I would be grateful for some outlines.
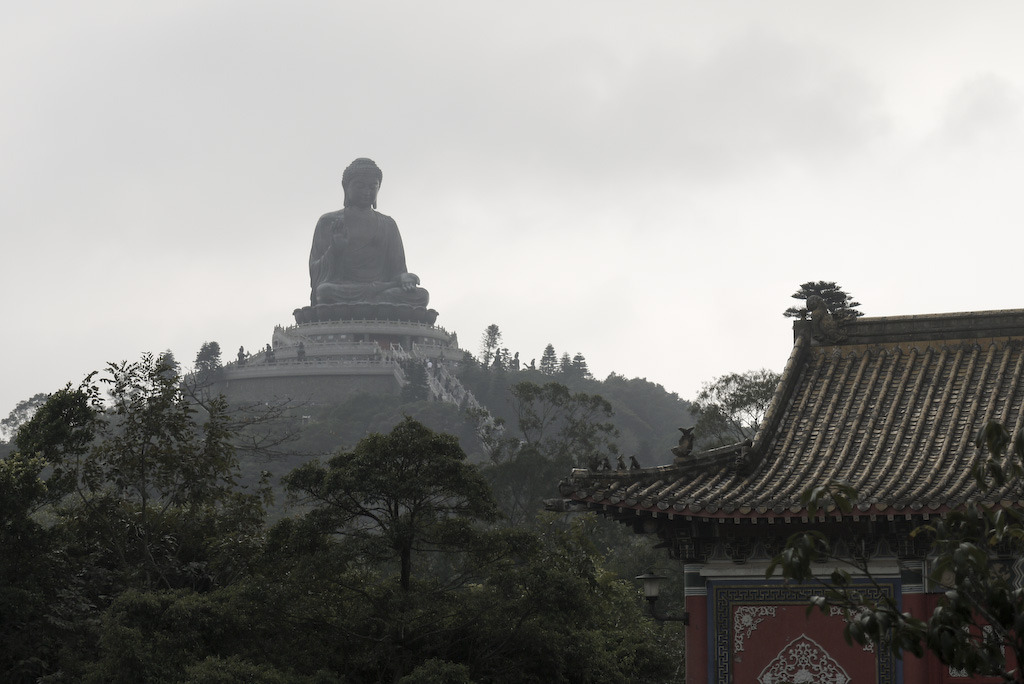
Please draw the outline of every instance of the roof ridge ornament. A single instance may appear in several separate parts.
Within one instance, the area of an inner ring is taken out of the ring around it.
[[[829,310],[824,298],[818,295],[812,295],[806,299],[806,305],[811,315],[811,335],[817,341],[833,344],[839,343],[847,339],[847,335],[841,331],[841,325],[845,320],[838,320]]]
[[[695,438],[693,427],[688,428],[678,427],[681,434],[678,444],[670,450],[674,455],[674,464],[678,465],[686,462],[686,458],[693,452]]]

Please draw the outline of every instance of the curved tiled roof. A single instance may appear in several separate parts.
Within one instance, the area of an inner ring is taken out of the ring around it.
[[[855,486],[861,495],[853,514],[926,514],[950,509],[980,496],[970,468],[979,456],[972,441],[979,428],[992,420],[1001,422],[1013,433],[1024,427],[1024,310],[862,319],[846,323],[842,341],[825,342],[815,339],[810,322],[796,322],[794,349],[762,428],[753,441],[689,456],[682,464],[633,471],[599,472],[576,470],[561,486],[562,495],[579,503],[704,517],[769,518],[807,515],[798,498],[808,487],[837,478]],[[1020,503],[1024,498],[1015,482],[988,496],[988,503]]]

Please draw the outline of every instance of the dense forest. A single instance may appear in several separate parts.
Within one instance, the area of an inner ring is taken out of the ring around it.
[[[16,682],[682,682],[681,632],[646,618],[632,577],[667,561],[651,541],[599,516],[545,512],[545,503],[569,469],[625,454],[647,465],[669,462],[678,427],[696,421],[689,404],[655,383],[612,374],[602,382],[591,377],[581,354],[552,363],[550,346],[539,367],[521,367],[500,347],[463,360],[458,377],[480,402],[471,408],[410,397],[359,397],[342,406],[232,406],[203,390],[203,375],[217,372],[214,348],[204,344],[192,373],[183,376],[169,354],[111,366],[76,385],[23,402],[4,423],[8,436],[0,468],[0,680]]]

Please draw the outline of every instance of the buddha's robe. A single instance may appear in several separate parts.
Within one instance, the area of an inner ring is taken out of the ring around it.
[[[323,215],[316,225],[309,260],[312,305],[360,302],[384,302],[426,306],[429,300],[429,293],[419,286],[408,290],[402,288],[400,278],[407,270],[403,244],[397,225],[391,217],[372,211],[376,223],[368,236],[346,238],[343,248],[336,244],[334,234],[344,234],[344,209]]]

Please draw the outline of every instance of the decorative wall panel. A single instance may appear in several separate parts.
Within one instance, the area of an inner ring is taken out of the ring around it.
[[[902,675],[896,659],[887,648],[868,653],[858,645],[848,646],[843,638],[844,616],[814,611],[809,617],[805,610],[810,597],[821,593],[821,586],[814,584],[802,585],[752,578],[748,580],[708,580],[708,682],[712,684],[723,682],[786,682],[781,673],[792,679],[798,675],[810,682],[828,684],[853,684],[861,682],[876,684],[902,684]],[[855,582],[869,600],[880,600],[885,596],[901,603],[899,580],[895,578],[882,578],[876,587],[866,582]]]
[[[847,684],[852,680],[840,664],[819,644],[805,634],[802,635],[785,646],[778,654],[762,671],[757,680],[758,684]]]

